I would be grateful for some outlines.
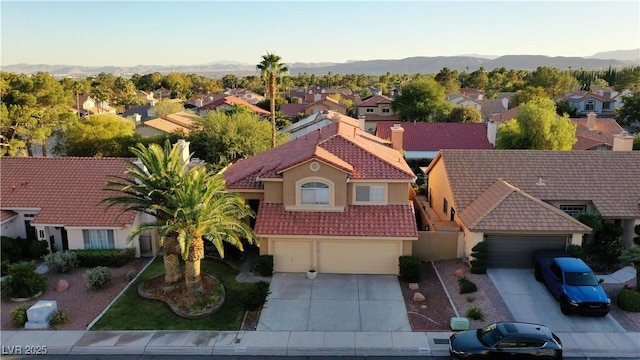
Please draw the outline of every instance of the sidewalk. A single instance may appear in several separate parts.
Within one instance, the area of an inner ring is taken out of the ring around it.
[[[46,354],[121,355],[230,355],[299,356],[448,356],[448,338],[452,332],[301,332],[277,331],[273,332],[255,331],[122,331],[32,331],[4,331],[0,333],[2,345],[2,356],[24,354],[29,350],[46,349]],[[637,358],[640,351],[640,333],[590,333],[557,333],[563,343],[565,357],[596,357]]]

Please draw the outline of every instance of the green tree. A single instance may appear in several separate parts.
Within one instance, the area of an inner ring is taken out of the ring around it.
[[[556,113],[561,116],[566,115],[571,118],[573,118],[577,117],[577,109],[567,102],[565,101],[559,101],[557,102],[556,103]]]
[[[538,99],[521,105],[520,110],[516,118],[509,121],[505,125],[500,125],[496,145],[498,149],[567,150],[571,150],[571,148],[576,141],[576,125],[565,116],[560,117],[556,113],[555,105],[551,99]]]
[[[435,75],[435,80],[443,86],[446,94],[450,94],[459,92],[460,87],[460,83],[458,79],[458,74],[457,70],[451,71],[448,67],[444,67],[439,73]]]
[[[130,121],[114,114],[99,114],[89,116],[81,121],[77,120],[68,126],[62,135],[61,145],[54,150],[60,155],[86,157],[116,157],[121,156],[127,150],[122,148],[123,139],[133,137],[135,125]]]
[[[153,113],[156,117],[163,117],[168,115],[177,113],[185,110],[182,103],[170,100],[161,100],[156,103],[151,109]]]
[[[619,258],[623,265],[628,266],[633,266],[636,271],[636,289],[640,290],[640,246],[634,246],[629,249],[623,250]]]
[[[482,122],[482,116],[481,112],[472,106],[465,105],[463,106],[457,106],[452,109],[448,117],[445,118],[447,122],[475,123],[479,123]]]
[[[477,70],[472,72],[467,79],[465,86],[469,88],[484,90],[486,89],[489,83],[489,79],[488,75],[482,66]]]
[[[167,196],[175,191],[176,184],[180,183],[186,175],[186,164],[183,158],[182,148],[178,146],[171,147],[171,143],[167,140],[163,147],[157,144],[151,144],[147,147],[141,144],[136,145],[130,149],[140,162],[130,162],[125,176],[116,176],[116,180],[110,181],[105,185],[105,190],[118,193],[118,195],[106,198],[101,202],[109,207],[122,206],[121,214],[130,211],[137,211],[151,216],[156,219],[155,227],[147,223],[138,226],[141,231],[132,232],[128,240],[132,241],[137,235],[143,232],[142,228],[155,228],[167,223],[173,216],[175,209],[170,209]],[[163,260],[165,272],[165,283],[169,285],[179,282],[182,278],[182,273],[180,267],[177,233],[169,231],[159,238],[163,247]]]
[[[288,70],[287,66],[281,62],[281,57],[273,53],[266,52],[268,53],[262,56],[262,60],[256,67],[261,72],[261,76],[265,85],[268,96],[267,96],[270,100],[270,106],[272,129],[271,146],[276,147],[276,137],[277,133],[276,126],[276,115],[275,113],[276,109],[275,102],[277,91],[277,78],[282,74],[286,73]]]
[[[544,88],[540,87],[527,86],[527,87],[523,89],[516,92],[509,100],[509,107],[513,108],[525,103],[535,100],[540,99],[549,99],[551,98]]]
[[[403,121],[435,122],[450,112],[451,105],[445,99],[445,88],[432,78],[428,78],[419,78],[412,81],[405,86],[402,90],[402,94],[394,98],[391,105],[394,112],[398,113]]]
[[[640,92],[640,65],[632,68],[625,68],[620,70],[616,79],[613,85],[614,89],[618,91],[622,91],[628,89],[636,92]]]
[[[526,81],[528,86],[539,87],[544,88],[549,97],[555,98],[578,88],[579,86],[578,80],[568,71],[562,71],[556,68],[543,67],[539,67],[530,74]]]
[[[640,132],[640,92],[636,92],[625,96],[622,99],[622,107],[616,109],[617,115],[616,119],[620,125],[628,129],[632,132]]]
[[[138,99],[135,86],[133,82],[129,79],[120,76],[115,79],[113,97],[114,104],[118,106],[122,112],[126,111],[129,107],[138,103]]]
[[[633,146],[633,150],[640,150],[640,135],[636,135],[636,138],[634,139]]]

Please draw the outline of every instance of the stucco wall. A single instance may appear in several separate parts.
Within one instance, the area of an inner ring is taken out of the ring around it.
[[[449,220],[451,209],[453,206],[458,214],[459,211],[454,203],[453,198],[449,184],[448,176],[447,176],[442,159],[439,159],[428,174],[429,195],[431,198],[431,206],[440,219],[445,220]],[[448,205],[446,214],[443,211],[443,205],[445,197],[447,199]]]
[[[458,258],[458,250],[459,232],[453,232],[421,231],[418,231],[418,240],[413,243],[413,256],[417,256],[425,261],[429,261]]]
[[[140,248],[139,243],[136,238],[129,245],[127,242],[127,238],[129,233],[131,229],[130,228],[126,229],[112,229],[114,233],[114,244],[116,249],[126,248],[133,247],[136,249],[136,257],[140,257]],[[75,249],[84,249],[84,239],[83,235],[82,228],[67,228],[68,242],[70,250]]]
[[[283,193],[283,204],[286,206],[296,205],[298,189],[296,183],[303,179],[309,179],[309,181],[321,181],[326,180],[333,185],[333,199],[329,201],[331,206],[343,206],[347,205],[347,184],[346,182],[347,174],[343,171],[318,161],[313,160],[301,164],[284,172],[282,185]],[[318,171],[312,171],[311,168],[314,163],[319,165]]]

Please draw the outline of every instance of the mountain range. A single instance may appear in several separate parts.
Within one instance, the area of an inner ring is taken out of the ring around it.
[[[600,52],[588,57],[553,57],[537,55],[507,55],[498,57],[486,55],[441,56],[433,57],[415,57],[393,60],[348,61],[343,63],[295,63],[287,64],[291,75],[296,75],[304,73],[317,75],[334,74],[355,74],[378,75],[388,73],[395,74],[436,73],[445,67],[452,70],[472,72],[482,67],[488,71],[498,68],[532,70],[538,67],[550,67],[562,69],[579,69],[592,70],[640,66],[640,49]],[[140,65],[128,67],[112,66],[89,66],[30,64],[19,64],[3,66],[2,71],[30,74],[41,71],[48,72],[55,76],[85,77],[104,72],[121,75],[144,74],[156,72],[165,73],[173,72],[194,73],[206,76],[220,77],[230,73],[239,76],[256,75],[255,64],[247,64],[231,61],[225,62],[218,61],[199,65]]]

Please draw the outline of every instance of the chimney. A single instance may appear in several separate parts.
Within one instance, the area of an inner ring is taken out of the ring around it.
[[[487,138],[490,143],[495,147],[497,134],[497,122],[493,121],[494,120],[489,120],[487,124]]]
[[[592,112],[587,115],[587,127],[589,130],[593,130],[595,129],[596,113]]]
[[[141,115],[137,113],[135,113],[133,114],[134,120],[136,124],[141,122]]]
[[[404,151],[403,150],[403,136],[404,130],[401,126],[401,124],[394,124],[391,128],[391,142],[392,148],[400,152]]]
[[[546,184],[545,179],[546,181],[546,176],[544,174],[540,174],[538,180],[536,183],[537,186],[545,186]]]
[[[366,131],[365,128],[365,116],[363,115],[359,115],[358,117],[358,121],[359,127],[361,130]]]
[[[199,108],[203,106],[203,99],[200,98],[195,100],[195,106]]]
[[[504,97],[502,100],[502,104],[505,110],[509,110],[508,109],[509,98],[508,97]]]
[[[182,157],[183,162],[185,165],[189,163],[190,154],[189,151],[189,147],[190,143],[183,139],[179,139],[176,143],[175,146],[179,147],[181,151]]]
[[[156,103],[155,99],[152,98],[150,101],[150,106],[152,106],[152,107],[156,105]]]
[[[631,135],[626,132],[620,134],[614,135],[613,147],[613,151],[633,151],[633,144],[635,137],[634,135]]]

